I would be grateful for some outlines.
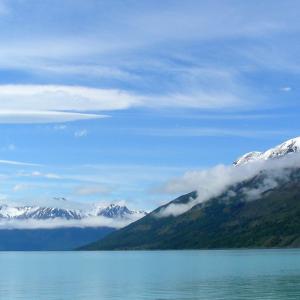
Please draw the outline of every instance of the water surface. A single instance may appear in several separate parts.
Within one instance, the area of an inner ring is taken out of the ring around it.
[[[0,252],[0,299],[52,300],[101,299],[120,299],[124,300],[147,299],[186,299],[225,300],[256,299],[289,300],[300,299],[300,250],[222,250],[218,251],[175,251],[81,252]]]

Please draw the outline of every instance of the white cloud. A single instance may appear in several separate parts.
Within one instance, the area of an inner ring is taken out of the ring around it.
[[[1,103],[0,106],[0,124],[12,124],[19,123],[23,124],[30,123],[52,123],[67,122],[79,120],[83,120],[103,118],[108,117],[104,115],[91,114],[87,114],[68,112],[50,111],[34,110],[36,111],[28,110],[18,110],[17,107],[13,110],[1,110]],[[1,95],[0,98],[1,101]]]
[[[22,177],[37,177],[51,179],[61,179],[63,178],[59,175],[54,173],[45,173],[38,171],[29,172],[19,171],[17,174],[17,176]]]
[[[244,191],[250,201],[251,200],[256,199],[260,194],[269,189],[276,187],[279,179],[284,180],[288,178],[287,174],[287,170],[300,167],[300,153],[288,155],[280,159],[254,162],[237,167],[231,166],[219,165],[210,169],[198,171],[191,171],[186,173],[181,177],[172,179],[165,184],[160,190],[162,192],[174,194],[175,193],[187,193],[193,191],[197,191],[197,199],[192,199],[185,204],[178,204],[172,203],[161,209],[161,210],[157,215],[162,217],[172,215],[179,215],[187,211],[197,204],[205,202],[217,196],[218,196],[231,186],[243,181],[251,178],[263,170],[268,173],[268,178],[266,180],[262,181],[260,186],[253,189]]]
[[[42,166],[39,164],[30,163],[17,161],[7,160],[0,160],[0,164],[14,165],[19,166]]]
[[[196,1],[191,4],[176,2],[171,8],[165,3],[158,5],[144,4],[142,10],[140,5],[133,5],[129,11],[123,6],[118,10],[119,4],[109,4],[109,14],[106,9],[91,11],[83,4],[84,8],[77,11],[84,14],[91,14],[91,18],[84,18],[85,24],[75,38],[69,35],[72,24],[48,23],[55,14],[52,7],[48,4],[47,17],[43,19],[38,5],[24,4],[13,7],[22,16],[23,5],[32,12],[31,17],[25,15],[13,24],[14,39],[6,33],[7,29],[0,30],[3,45],[0,50],[0,66],[5,69],[14,70],[22,69],[35,75],[45,75],[47,79],[65,75],[77,77],[82,74],[128,81],[138,78],[139,84],[156,87],[157,82],[153,82],[152,72],[160,72],[158,79],[170,87],[164,95],[141,95],[141,98],[125,91],[62,86],[13,86],[9,98],[11,100],[19,96],[17,90],[22,90],[22,101],[15,103],[21,110],[27,101],[26,109],[57,111],[97,111],[123,109],[138,105],[154,107],[160,106],[171,107],[209,108],[240,107],[246,97],[252,104],[258,96],[252,97],[247,92],[235,94],[237,90],[246,86],[242,80],[236,80],[235,87],[222,78],[216,78],[205,84],[181,78],[180,64],[174,61],[190,62],[184,56],[194,59],[193,66],[217,66],[226,65],[223,60],[215,62],[215,55],[203,55],[197,43],[201,42],[205,47],[213,41],[222,43],[219,48],[222,53],[235,48],[235,38],[242,40],[251,38],[251,44],[256,45],[259,38],[274,33],[279,34],[298,27],[299,20],[282,4],[276,4],[271,10],[268,3],[263,4],[269,9],[259,10],[252,4],[238,5],[218,4],[221,9],[215,11],[215,4],[200,4]],[[39,26],[31,26],[32,32],[21,27],[20,20],[31,25],[36,13],[39,17]],[[229,62],[230,70],[242,71],[247,62],[242,59],[243,65],[233,65]],[[67,15],[81,5],[71,5],[60,12]],[[165,62],[169,66],[163,71],[156,64]],[[200,80],[207,75],[203,73],[193,74]],[[196,56],[192,52],[196,46],[198,50]],[[250,47],[247,43],[237,48]],[[165,60],[163,49],[169,56]],[[239,73],[236,79],[243,79]],[[202,90],[210,86],[210,91]],[[0,100],[3,92],[0,88]],[[35,99],[40,99],[37,106]],[[284,12],[278,16],[278,11]],[[152,73],[149,78],[146,73]],[[268,51],[268,56],[273,51]],[[101,17],[105,12],[105,18]],[[0,110],[4,108],[0,104]]]
[[[44,220],[30,219],[4,219],[0,220],[0,229],[45,229],[58,228],[77,227],[81,228],[88,227],[104,227],[121,228],[130,224],[131,223],[136,221],[144,215],[138,213],[134,213],[123,218],[110,218],[103,216],[87,216],[77,220],[74,219],[68,220],[61,218],[56,218]],[[46,201],[37,203],[26,203],[25,205],[45,205],[49,205],[66,209],[85,209],[94,205],[93,203],[85,204],[82,203],[70,202],[65,199],[57,198],[53,198],[50,202]],[[0,199],[4,204],[9,205],[24,205],[16,202],[7,201],[7,197],[3,197],[2,198],[0,194]],[[25,187],[20,185],[19,186],[15,185],[15,191],[19,191]],[[119,205],[124,203],[118,202]],[[101,205],[105,205],[102,201]]]
[[[78,138],[84,137],[88,135],[88,131],[86,129],[82,129],[82,130],[75,131],[74,134],[75,137]]]
[[[86,64],[87,65],[78,64],[74,65],[62,64],[57,65],[53,63],[49,63],[51,64],[46,64],[38,66],[43,72],[52,73],[60,75],[79,75],[98,78],[106,78],[124,80],[139,80],[140,78],[136,75],[132,73],[125,71],[120,68],[116,67],[111,67],[94,64],[90,65]]]
[[[142,215],[132,215],[132,218],[109,218],[101,216],[93,217],[88,217],[78,220],[68,220],[60,218],[57,218],[45,220],[36,220],[32,219],[24,220],[0,220],[0,229],[45,229],[60,228],[77,227],[81,228],[90,227],[101,227],[122,228],[139,219]]]
[[[134,107],[146,107],[150,108],[165,107],[179,107],[209,109],[220,109],[228,107],[238,107],[245,103],[239,96],[231,93],[206,91],[187,91],[180,93],[172,93],[155,95],[141,94],[142,95],[134,94],[124,90],[94,88],[79,86],[53,85],[0,85],[0,123],[49,123],[53,122],[57,123],[78,120],[101,118],[105,117],[104,115],[92,114],[88,112],[95,111],[107,111],[128,109]]]
[[[267,136],[274,136],[279,135],[290,134],[290,131],[278,130],[254,130],[244,129],[226,128],[192,127],[179,127],[169,128],[164,127],[164,128],[131,128],[129,132],[137,134],[155,136],[176,137],[181,136],[185,137],[218,136],[226,136],[249,137],[247,138],[256,137],[261,137],[265,138]]]
[[[210,198],[213,193],[219,194],[219,187],[223,188],[236,181],[245,179],[256,174],[259,169],[261,168],[261,164],[257,163],[253,163],[237,168],[233,166],[219,165],[212,168],[206,170],[194,171],[189,171],[185,173],[182,177],[172,179],[165,184],[160,190],[162,192],[174,194],[175,193],[186,193],[195,190],[197,190],[203,199]]]
[[[113,89],[101,89],[78,86],[52,85],[19,85],[0,85],[0,106],[1,110],[31,111],[33,109],[39,111],[74,111],[78,112],[115,110],[128,108],[139,103],[138,97],[125,91]]]
[[[83,3],[84,25],[85,30],[81,30],[75,38],[69,36],[65,33],[72,29],[73,23],[54,24],[50,23],[55,12],[50,4],[45,12],[48,18],[43,18],[39,6],[30,4],[24,5],[27,10],[31,7],[31,15],[26,14],[21,20],[30,23],[32,18],[38,14],[40,22],[38,26],[32,28],[30,41],[27,35],[21,35],[24,31],[18,19],[13,28],[16,38],[10,43],[5,43],[1,49],[1,56],[4,62],[9,60],[12,64],[20,57],[27,58],[19,61],[26,62],[31,58],[33,62],[41,58],[53,58],[86,56],[91,57],[94,53],[98,59],[101,54],[113,53],[113,54],[128,50],[135,50],[159,44],[165,41],[170,43],[176,41],[183,42],[196,40],[201,41],[239,37],[255,37],[280,32],[288,26],[292,28],[296,28],[299,20],[287,9],[282,9],[280,4],[271,3],[275,6],[270,9],[271,4],[267,2],[263,5],[264,9],[257,10],[256,6],[251,4],[239,5],[231,5],[224,3],[200,3],[193,1],[189,4],[185,2],[180,3],[177,1],[171,8],[167,3],[153,4],[144,4],[142,10],[140,5],[130,5],[130,11],[122,5],[121,9],[114,1],[109,4],[105,3],[105,8],[89,11]],[[62,9],[60,13],[67,15],[79,6],[73,4]],[[16,10],[22,15],[23,5],[17,5]],[[274,7],[284,12],[279,15]],[[218,4],[219,10],[215,9]],[[47,39],[44,37],[48,32]]]
[[[158,106],[163,107],[182,107],[189,108],[212,109],[220,109],[228,107],[237,107],[241,105],[245,101],[241,101],[241,98],[231,92],[205,91],[200,89],[195,91],[186,91],[179,93],[172,93],[167,95],[163,95],[158,97],[154,95],[155,96],[149,97],[144,97],[143,105],[151,107],[151,106],[156,107]]]
[[[125,91],[110,89],[101,89],[78,86],[52,85],[0,85],[0,123],[55,123],[79,120],[94,119],[107,117],[103,115],[86,113],[81,112],[100,111],[126,109],[139,103],[138,97]]]

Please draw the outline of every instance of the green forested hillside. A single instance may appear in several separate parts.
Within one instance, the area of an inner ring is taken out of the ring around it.
[[[157,213],[161,208],[157,209],[138,221],[122,229],[112,233],[100,241],[81,248],[87,250],[108,250],[131,249],[197,249],[220,248],[238,248],[245,247],[249,248],[270,247],[296,247],[300,245],[300,171],[296,170],[290,174],[290,178],[279,183],[277,187],[265,191],[256,199],[249,200],[243,191],[257,188],[267,175],[260,174],[249,180],[229,188],[225,193],[203,204],[198,204],[184,214],[177,216],[157,217]],[[185,203],[197,196],[194,192],[175,199],[172,203]],[[235,196],[228,197],[229,191]]]

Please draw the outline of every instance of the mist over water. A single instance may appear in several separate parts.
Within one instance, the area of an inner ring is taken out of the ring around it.
[[[93,300],[104,299],[141,300],[145,299],[216,300],[264,299],[281,300],[287,299],[292,300],[300,299],[300,250],[212,250],[210,251],[171,251],[83,252],[4,252],[0,253],[0,260],[1,266],[0,281],[1,299],[10,300],[30,300],[34,299],[53,300],[63,299],[67,300],[86,299]]]

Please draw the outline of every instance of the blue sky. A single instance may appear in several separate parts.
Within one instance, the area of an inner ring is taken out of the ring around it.
[[[58,196],[77,201],[124,201],[132,207],[151,209],[177,195],[162,194],[160,187],[167,181],[188,171],[210,167],[221,163],[229,164],[238,156],[251,150],[264,150],[285,140],[299,135],[300,91],[299,87],[300,67],[300,21],[297,13],[300,8],[299,1],[112,1],[74,0],[46,1],[0,0],[0,162],[1,198],[6,201],[42,201]]]

